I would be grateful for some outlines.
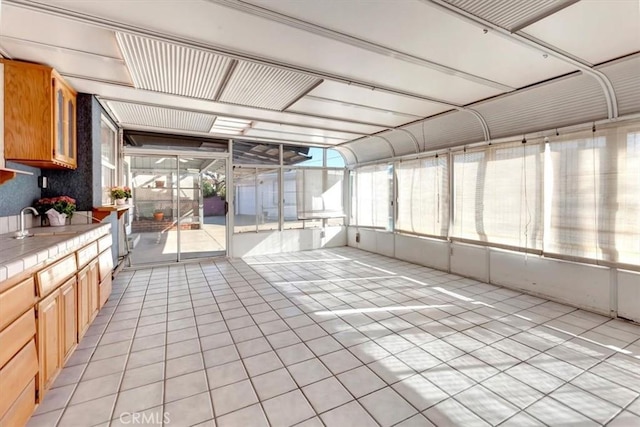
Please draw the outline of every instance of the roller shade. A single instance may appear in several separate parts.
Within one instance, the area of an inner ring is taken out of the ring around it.
[[[397,178],[398,198],[398,210],[396,226],[397,231],[436,236],[447,236],[449,225],[449,183],[448,160],[447,156],[436,156],[414,160],[399,162],[395,168]]]
[[[543,189],[544,163],[543,146],[536,142],[522,143],[518,142],[487,147],[481,150],[453,153],[454,193],[454,220],[452,236],[462,238],[476,240],[529,249],[542,249]]]
[[[384,228],[390,228],[390,199],[392,184],[391,165],[375,165],[360,168],[356,170],[356,201],[356,224],[359,226]]]

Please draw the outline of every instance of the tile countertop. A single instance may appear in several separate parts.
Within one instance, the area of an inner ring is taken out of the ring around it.
[[[84,246],[85,242],[91,241],[110,232],[111,224],[96,224],[71,225],[59,227],[36,227],[28,230],[30,234],[36,235],[20,239],[13,238],[15,233],[0,234],[0,283],[28,269],[71,253]]]

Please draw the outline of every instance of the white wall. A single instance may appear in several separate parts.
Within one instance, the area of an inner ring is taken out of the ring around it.
[[[617,288],[618,314],[622,317],[640,322],[640,273],[631,271],[619,270],[617,273]]]
[[[347,231],[348,245],[372,252],[394,257],[403,260],[518,290],[609,316],[619,315],[628,319],[640,322],[640,273],[613,269],[607,267],[571,262],[524,253],[423,237],[396,234],[380,230],[349,227]],[[360,243],[356,242],[356,234],[360,234]]]
[[[292,230],[255,232],[237,233],[232,235],[232,243],[229,256],[234,257],[240,257],[272,254],[324,248],[346,246],[347,244],[347,234],[346,227],[340,226],[336,227],[332,227],[308,229],[296,229]]]

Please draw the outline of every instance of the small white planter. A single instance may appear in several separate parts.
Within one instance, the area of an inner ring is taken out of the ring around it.
[[[66,225],[66,219],[67,215],[63,213],[60,213],[53,209],[49,209],[46,213],[49,221],[50,226],[62,226]]]

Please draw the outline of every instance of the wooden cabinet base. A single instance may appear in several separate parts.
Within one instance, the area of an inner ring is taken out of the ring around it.
[[[18,353],[21,348],[31,340],[33,339],[36,333],[35,320],[35,314],[32,308],[5,329],[0,332],[0,366],[4,366],[13,357]]]
[[[0,427],[13,427],[26,425],[32,414],[35,408],[35,402],[36,384],[35,379],[32,379],[6,413],[0,420]]]
[[[106,278],[100,283],[99,291],[100,299],[100,308],[102,308],[108,299],[112,291],[112,279],[110,276]]]
[[[38,371],[38,361],[35,343],[32,339],[27,345],[18,352],[0,371],[0,388],[2,391],[2,398],[0,398],[0,419],[3,419],[12,407],[25,388],[34,378]]]
[[[46,392],[51,386],[62,366],[62,357],[61,344],[64,337],[61,328],[62,319],[61,318],[62,310],[59,290],[55,292],[40,302],[37,307],[38,316],[37,321],[38,361],[39,365],[38,378],[38,383],[39,399],[42,400]]]

